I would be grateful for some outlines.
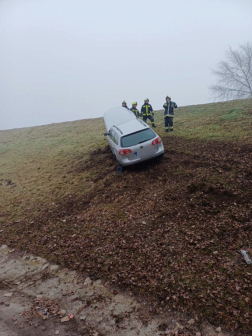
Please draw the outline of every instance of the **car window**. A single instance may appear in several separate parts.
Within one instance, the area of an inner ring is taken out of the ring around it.
[[[115,144],[117,144],[118,146],[119,140],[119,135],[115,132],[114,136],[114,140]]]
[[[112,141],[116,144],[118,145],[119,141],[119,137],[115,131],[115,130],[111,128],[109,132],[109,136]]]
[[[109,131],[109,135],[110,139],[114,142],[114,130],[111,128]]]
[[[124,147],[128,147],[136,145],[152,139],[155,138],[156,134],[152,131],[153,130],[149,128],[141,131],[136,132],[122,137],[121,142],[121,146]]]

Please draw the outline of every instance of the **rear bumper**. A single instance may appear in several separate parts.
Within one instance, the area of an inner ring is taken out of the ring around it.
[[[156,153],[150,156],[143,159],[139,158],[133,159],[135,160],[130,160],[126,157],[120,158],[122,157],[117,158],[118,163],[123,166],[128,166],[140,163],[141,162],[147,161],[158,157],[163,155],[164,153],[164,147],[162,146]]]

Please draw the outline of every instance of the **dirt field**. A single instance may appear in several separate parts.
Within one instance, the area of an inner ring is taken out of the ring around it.
[[[121,289],[129,289],[135,294],[146,298],[152,305],[151,314],[167,313],[167,309],[197,315],[199,321],[207,319],[214,325],[222,325],[237,335],[252,335],[252,265],[247,265],[240,254],[240,249],[245,248],[252,258],[252,146],[235,143],[223,143],[195,140],[186,140],[182,138],[168,135],[163,138],[166,151],[161,161],[153,162],[127,170],[121,175],[115,174],[115,160],[108,148],[93,151],[87,160],[80,161],[76,164],[72,163],[76,173],[89,171],[91,178],[89,192],[80,197],[74,193],[47,207],[42,209],[36,218],[28,209],[25,216],[14,222],[8,222],[0,234],[0,242],[26,250],[73,269],[88,272],[92,279],[102,278]]]

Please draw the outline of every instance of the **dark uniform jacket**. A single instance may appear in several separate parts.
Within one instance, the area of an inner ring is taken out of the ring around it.
[[[137,118],[140,116],[139,110],[134,108],[133,106],[132,108],[129,109],[134,113]]]
[[[121,106],[129,110],[128,106],[127,105],[125,106]]]
[[[166,102],[163,106],[164,110],[165,109],[164,114],[165,118],[166,116],[169,117],[174,117],[174,108],[177,108],[177,104],[174,102],[170,101],[170,103],[168,103]]]
[[[144,104],[141,109],[141,114],[144,116],[151,116],[153,111],[152,106],[149,104]]]

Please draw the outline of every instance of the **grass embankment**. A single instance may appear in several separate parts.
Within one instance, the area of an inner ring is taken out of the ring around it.
[[[1,187],[0,202],[2,209],[0,216],[0,223],[7,218],[18,218],[19,214],[25,212],[31,212],[68,195],[85,192],[91,187],[88,177],[96,172],[86,171],[76,172],[75,167],[87,159],[90,151],[106,146],[103,135],[105,128],[102,118],[86,120],[19,129],[0,131],[0,183]],[[180,107],[176,111],[174,134],[188,138],[196,138],[208,140],[230,140],[246,143],[252,143],[252,99],[247,99],[213,104]],[[156,111],[155,116],[158,134],[164,135],[163,116],[162,111]]]
[[[1,204],[0,221],[1,227],[0,242],[32,251],[69,267],[90,272],[93,276],[105,278],[122,287],[129,287],[137,293],[159,300],[158,307],[165,311],[167,307],[191,312],[225,324],[234,329],[238,328],[250,335],[252,331],[251,319],[252,315],[251,271],[237,252],[243,247],[252,252],[251,240],[252,190],[251,151],[252,100],[237,101],[178,108],[175,123],[175,132],[164,136],[163,114],[156,111],[155,117],[158,133],[162,136],[166,149],[165,155],[160,163],[148,163],[147,168],[131,169],[120,175],[115,174],[115,161],[103,139],[104,126],[102,119],[96,119],[0,132],[0,178]]]
[[[252,99],[246,99],[244,100],[235,100],[226,102],[187,106],[175,109],[175,127],[176,135],[188,138],[197,138],[207,140],[230,141],[237,141],[245,143],[252,143]],[[158,125],[163,122],[163,113],[156,112]]]
[[[76,166],[87,159],[90,152],[94,149],[105,145],[105,141],[103,140],[104,126],[101,119],[94,119],[48,125],[39,127],[33,127],[3,131],[0,131],[0,202],[1,206],[0,223],[8,219],[18,219],[19,215],[25,213],[33,213],[40,209],[53,203],[62,198],[71,196],[72,193],[79,195],[90,187],[89,175],[94,173],[90,171],[76,171]]]

